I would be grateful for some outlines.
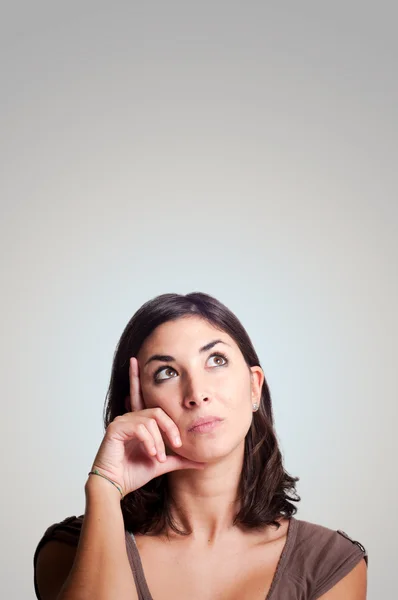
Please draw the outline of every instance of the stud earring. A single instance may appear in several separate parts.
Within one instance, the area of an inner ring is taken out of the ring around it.
[[[258,410],[259,406],[257,403],[255,403],[251,406],[253,406],[253,411],[256,412]]]

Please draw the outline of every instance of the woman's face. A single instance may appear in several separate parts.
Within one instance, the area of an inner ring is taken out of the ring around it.
[[[160,407],[176,423],[183,442],[177,453],[192,460],[208,462],[225,456],[242,444],[251,424],[253,412],[252,403],[259,403],[264,376],[260,367],[248,367],[235,341],[226,333],[217,329],[200,317],[191,316],[164,323],[156,328],[143,344],[137,357],[143,398],[146,408]],[[207,431],[190,430],[196,419],[211,416],[221,420]],[[170,455],[171,451],[165,434],[161,432]]]

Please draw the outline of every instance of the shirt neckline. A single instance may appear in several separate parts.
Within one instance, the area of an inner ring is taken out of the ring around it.
[[[293,549],[297,535],[299,521],[292,516],[289,520],[289,523],[286,540],[284,547],[280,556],[276,570],[274,574],[273,579],[265,600],[273,600],[275,590],[282,576],[284,570],[287,564]]]
[[[293,548],[297,533],[299,521],[293,516],[289,518],[289,524],[287,532],[286,541],[278,562],[269,590],[264,600],[273,600],[274,593],[283,573]],[[134,544],[136,550],[135,554],[136,562],[135,566],[139,580],[141,589],[140,591],[144,596],[143,600],[153,600],[146,579],[141,559],[134,535],[133,533],[129,533]]]

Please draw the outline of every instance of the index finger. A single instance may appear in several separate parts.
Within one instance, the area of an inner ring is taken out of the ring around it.
[[[131,357],[129,367],[130,391],[130,399],[131,409],[133,412],[143,410],[145,409],[145,407],[142,395],[139,376],[139,368],[137,359],[135,357]]]

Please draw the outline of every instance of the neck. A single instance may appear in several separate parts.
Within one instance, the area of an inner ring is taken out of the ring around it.
[[[190,539],[196,543],[202,543],[207,546],[212,546],[236,529],[233,524],[234,517],[239,509],[238,488],[242,470],[244,453],[244,442],[226,457],[216,462],[209,463],[203,471],[189,470],[174,471],[168,474],[168,484],[172,501],[172,515],[179,527],[186,529],[191,532]]]

